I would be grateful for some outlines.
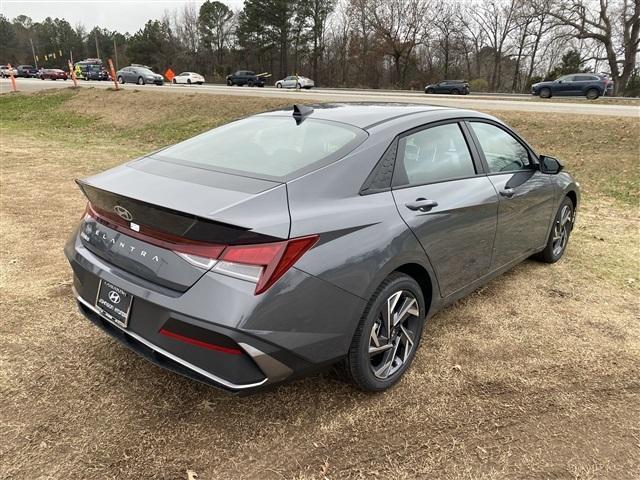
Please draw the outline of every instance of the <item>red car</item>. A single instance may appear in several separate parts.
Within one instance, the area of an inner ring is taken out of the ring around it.
[[[54,80],[61,79],[66,81],[68,77],[66,72],[62,70],[58,69],[45,69],[40,73],[40,77],[42,80],[49,79]]]

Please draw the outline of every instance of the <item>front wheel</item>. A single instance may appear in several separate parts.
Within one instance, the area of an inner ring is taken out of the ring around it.
[[[276,82],[276,88],[282,88],[282,84],[278,82],[277,84]]]
[[[227,86],[233,86],[233,82],[229,79],[227,81]]]
[[[552,94],[551,90],[548,88],[544,88],[540,90],[540,97],[543,98],[548,99],[546,98],[551,98]]]
[[[598,90],[594,88],[590,88],[586,93],[586,98],[590,100],[594,100],[598,98],[599,98],[600,94]]]
[[[172,80],[173,85],[174,84],[177,84],[177,82],[175,78]]]
[[[368,303],[358,326],[348,353],[343,365],[343,371],[356,386],[366,391],[381,391],[389,388],[399,381],[412,362],[419,344],[426,312],[424,299],[421,288],[413,278],[395,271],[380,285]]]
[[[118,83],[123,84],[125,83],[124,78],[122,76],[118,76],[117,81],[118,79]]]
[[[191,79],[187,79],[187,82],[190,86],[192,82],[191,83]]]
[[[548,241],[543,251],[537,254],[535,258],[545,263],[555,263],[562,257],[566,249],[568,243],[569,237],[574,225],[574,206],[571,198],[565,197],[559,208],[549,235]]]
[[[144,85],[145,83],[144,79],[142,77],[138,77],[137,84],[140,85]]]
[[[454,89],[449,93],[453,95],[458,95],[460,93],[457,89]]]

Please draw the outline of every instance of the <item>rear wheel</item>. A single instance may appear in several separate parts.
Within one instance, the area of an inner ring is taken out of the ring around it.
[[[598,98],[600,96],[600,92],[596,89],[594,88],[590,88],[586,93],[586,98],[590,100],[594,100]]]
[[[460,93],[457,89],[454,89],[449,93],[453,95],[458,95]]]
[[[424,298],[420,287],[414,279],[398,272],[391,274],[378,288],[370,300],[358,326],[348,353],[343,365],[343,372],[360,388],[367,391],[379,391],[387,389],[397,383],[413,361],[419,344],[425,317],[425,307]]]
[[[566,248],[570,234],[573,228],[574,216],[574,206],[571,198],[565,197],[557,212],[545,249],[536,255],[535,258],[546,263],[555,263],[562,257]]]
[[[540,97],[543,98],[551,98],[552,94],[551,95],[551,90],[548,88],[544,88],[540,90]]]

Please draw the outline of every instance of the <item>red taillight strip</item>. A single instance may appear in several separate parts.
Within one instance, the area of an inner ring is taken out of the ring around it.
[[[161,232],[145,226],[144,233],[135,231],[130,229],[126,222],[115,215],[97,208],[88,203],[86,213],[101,223],[122,233],[137,239],[172,251],[195,255],[213,259],[217,259],[225,248],[225,245],[216,244],[196,241]]]
[[[229,354],[236,355],[242,354],[242,350],[228,347],[226,347],[202,341],[189,337],[184,336],[180,334],[161,328],[159,333],[167,337],[186,343],[203,348]]]

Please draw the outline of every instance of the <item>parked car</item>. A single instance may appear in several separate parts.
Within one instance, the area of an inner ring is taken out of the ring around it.
[[[533,255],[546,264],[558,261],[564,254],[580,201],[579,187],[557,159],[537,154],[522,138],[498,119],[483,113],[422,105],[332,104],[289,108],[246,117],[78,182],[88,201],[86,213],[64,249],[74,274],[73,293],[84,316],[128,347],[157,364],[230,391],[248,390],[288,380],[335,363],[359,388],[371,391],[383,390],[395,384],[412,364],[427,317]]]
[[[77,79],[100,80],[102,76],[99,72],[107,70],[104,64],[101,59],[97,58],[89,58],[84,60],[76,62],[74,65],[74,71]]]
[[[106,81],[111,79],[110,75],[105,66],[101,64],[94,64],[90,65],[87,65],[84,70],[83,75],[84,79],[89,80],[102,81]]]
[[[426,85],[425,90],[425,94],[433,94],[437,93],[467,95],[470,93],[470,90],[468,82],[464,80],[445,80],[435,84]]]
[[[240,70],[226,77],[227,86],[231,86],[235,85],[240,86],[246,85],[250,87],[256,86],[260,87],[264,87],[265,83],[265,79],[260,75],[256,75],[255,72],[246,70]]]
[[[614,83],[607,75],[584,73],[573,74],[565,75],[553,81],[544,81],[532,85],[531,90],[531,95],[538,95],[542,98],[550,98],[553,96],[584,96],[589,99],[592,100],[604,95],[612,95]]]
[[[153,72],[149,67],[138,65],[134,65],[126,67],[119,70],[116,74],[117,81],[122,84],[129,82],[141,85],[148,83],[152,83],[158,85],[163,85],[164,81],[164,77],[161,75]]]
[[[173,78],[172,83],[177,84],[196,84],[201,85],[205,83],[205,80],[203,76],[197,73],[193,72],[183,72]]]
[[[66,81],[68,77],[66,72],[62,70],[58,69],[43,69],[39,74],[40,79],[45,80],[45,79],[56,80],[61,79]]]
[[[38,77],[39,71],[38,69],[31,65],[19,65],[17,68],[17,76],[19,77],[30,78],[34,78]]]
[[[276,82],[275,85],[278,88],[295,88],[299,89],[303,88],[306,89],[310,89],[315,86],[314,81],[306,77],[293,75],[294,76],[288,76],[285,78]]]
[[[18,73],[16,68],[11,67],[10,69],[9,65],[0,65],[0,77],[5,78],[9,77],[10,75],[17,76]]]

